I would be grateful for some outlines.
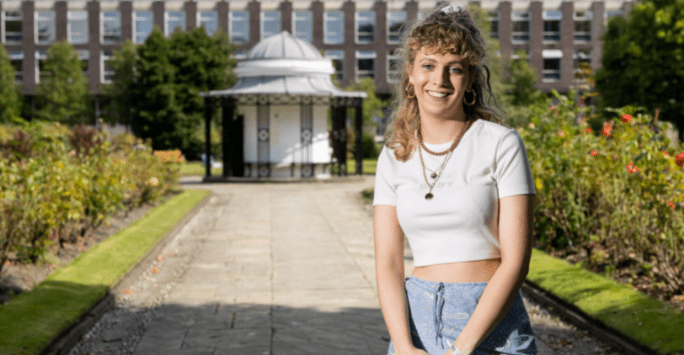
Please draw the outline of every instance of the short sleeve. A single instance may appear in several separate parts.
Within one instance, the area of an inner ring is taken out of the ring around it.
[[[499,198],[516,195],[529,194],[536,194],[533,178],[528,159],[524,142],[516,130],[512,129],[501,136],[496,152],[496,159],[495,176],[497,181]]]
[[[397,197],[396,190],[396,184],[394,181],[393,177],[396,176],[393,171],[395,167],[393,153],[390,149],[384,146],[380,154],[377,163],[376,169],[375,182],[373,206],[378,205],[389,205],[396,206]]]

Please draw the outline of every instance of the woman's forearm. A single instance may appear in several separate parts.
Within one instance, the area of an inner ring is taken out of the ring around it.
[[[479,301],[477,306],[470,319],[454,343],[455,346],[464,354],[471,354],[474,350],[498,325],[505,316],[511,307],[524,280],[526,275],[526,271],[521,271],[519,266],[509,265],[502,264],[489,281]],[[451,355],[451,351],[446,353]]]
[[[403,349],[409,348],[413,346],[411,342],[408,319],[408,306],[406,298],[404,282],[404,268],[402,259],[402,265],[386,266],[380,265],[376,265],[376,275],[378,294],[381,310],[396,352],[401,355]]]

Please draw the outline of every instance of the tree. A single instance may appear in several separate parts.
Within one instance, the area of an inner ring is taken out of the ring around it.
[[[537,76],[535,69],[530,66],[526,51],[520,50],[516,52],[518,58],[509,62],[509,75],[505,81],[511,88],[511,92],[508,98],[511,105],[518,106],[527,106],[537,104],[541,102],[546,102],[546,97],[541,91],[536,88]]]
[[[595,76],[597,90],[602,94],[602,103],[603,107],[641,106],[651,110],[658,108],[662,119],[674,123],[678,128],[680,142],[684,140],[684,68],[681,64],[684,60],[684,0],[645,0],[634,6],[628,17],[614,17],[609,20],[607,32],[603,35],[604,45],[602,60],[602,68],[596,71]]]
[[[70,125],[81,123],[89,124],[90,100],[88,89],[88,81],[77,53],[71,44],[64,41],[60,41],[51,46],[47,52],[47,58],[41,71],[45,73],[36,89],[36,101],[38,108],[34,114],[35,118],[45,121],[54,121]]]
[[[204,103],[199,92],[226,88],[234,83],[235,78],[232,72],[235,62],[231,57],[234,46],[230,44],[228,36],[220,31],[210,38],[202,27],[185,32],[177,30],[170,39],[166,39],[159,28],[155,28],[144,44],[137,46],[136,55],[130,49],[115,59],[114,68],[120,70],[124,81],[119,88],[111,88],[112,102],[122,103],[114,110],[125,110],[126,102],[130,102],[131,112],[131,127],[135,135],[144,138],[151,138],[153,149],[181,149],[188,159],[197,159],[204,148],[204,143],[195,132],[202,127],[204,119]]]
[[[132,103],[136,100],[132,89],[135,82],[135,65],[138,57],[135,44],[128,38],[118,51],[114,51],[113,56],[109,63],[114,72],[111,84],[102,84],[101,91],[105,97],[109,98],[109,105],[103,108],[103,119],[109,123],[121,123],[127,125],[132,124]]]
[[[366,77],[359,82],[353,82],[344,89],[346,91],[360,91],[365,92],[368,96],[363,99],[362,116],[363,114],[363,126],[375,126],[378,124],[372,119],[375,117],[384,118],[384,114],[383,109],[386,105],[386,103],[377,97],[376,94],[377,89],[374,78],[370,77]],[[348,111],[347,117],[354,117],[352,111]]]
[[[12,65],[9,57],[3,46],[0,46],[0,123],[11,122],[14,117],[19,117],[21,109],[20,86],[14,83],[15,77],[15,70]]]

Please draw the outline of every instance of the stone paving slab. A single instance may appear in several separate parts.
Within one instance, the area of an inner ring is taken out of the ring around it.
[[[210,211],[215,222],[202,233],[188,236],[198,241],[200,246],[196,256],[160,306],[135,350],[135,355],[213,354],[297,355],[306,354],[386,354],[389,338],[378,303],[375,279],[372,221],[371,215],[360,199],[358,192],[373,185],[372,177],[361,181],[325,184],[203,184],[196,187],[213,189],[225,203]],[[407,245],[405,261],[407,276],[412,270],[412,257]],[[540,355],[549,355],[554,353],[540,342]]]

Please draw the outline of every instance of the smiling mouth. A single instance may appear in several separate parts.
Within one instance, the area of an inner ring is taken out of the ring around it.
[[[442,92],[427,91],[427,93],[431,96],[438,98],[443,98],[451,94]]]

